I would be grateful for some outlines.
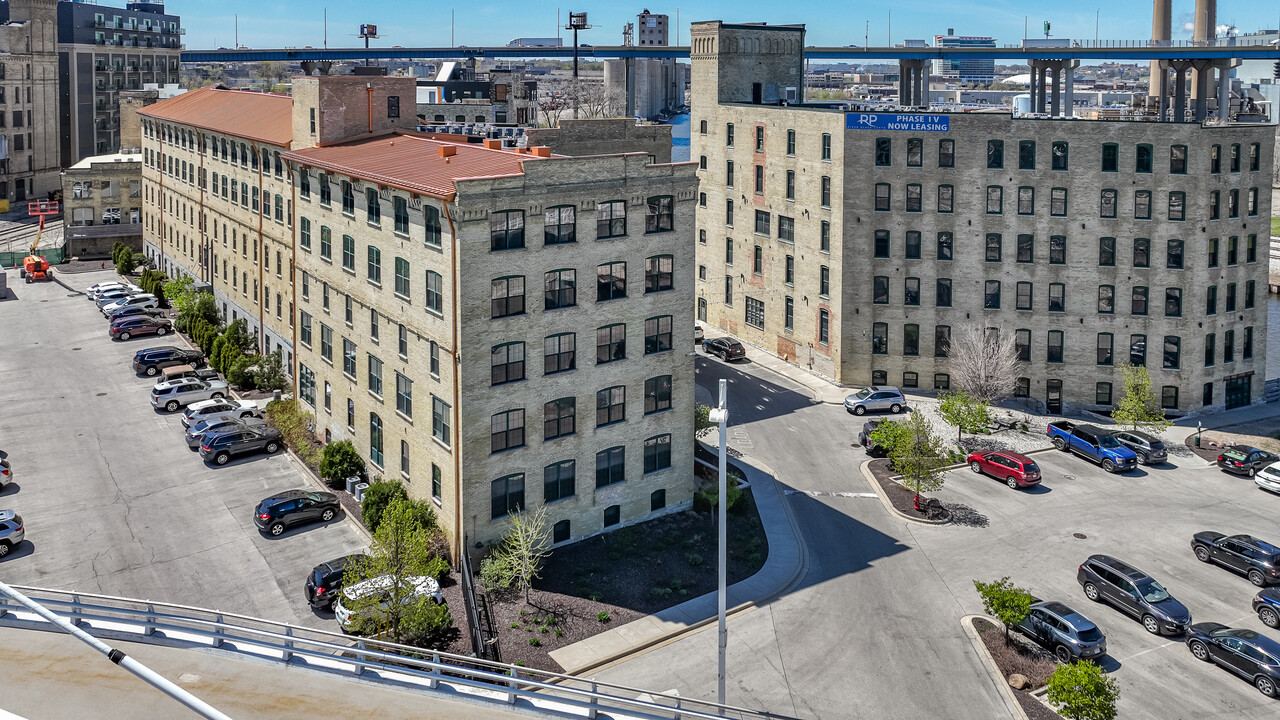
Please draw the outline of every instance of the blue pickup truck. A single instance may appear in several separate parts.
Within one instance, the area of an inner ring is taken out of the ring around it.
[[[1046,432],[1057,449],[1061,451],[1070,451],[1101,466],[1108,472],[1125,472],[1136,467],[1138,458],[1133,451],[1123,445],[1110,433],[1096,426],[1078,425],[1068,421],[1060,421],[1047,424]]]

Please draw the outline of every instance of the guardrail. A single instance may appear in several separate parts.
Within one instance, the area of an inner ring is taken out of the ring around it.
[[[566,717],[712,720],[726,718],[742,720],[795,720],[787,716],[663,694],[601,681],[376,640],[188,606],[85,593],[20,586],[12,587],[94,636],[174,646],[214,648],[251,657],[303,665],[318,670],[379,679],[399,687],[468,689],[465,696],[513,706],[519,701]],[[55,630],[50,624],[0,592],[0,626]]]

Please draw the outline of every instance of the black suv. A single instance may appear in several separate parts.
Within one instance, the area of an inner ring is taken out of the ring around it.
[[[1183,635],[1191,624],[1191,613],[1184,605],[1175,599],[1157,582],[1147,574],[1114,558],[1104,555],[1092,555],[1079,566],[1077,579],[1089,599],[1096,602],[1105,601],[1140,620],[1147,631],[1153,634]]]
[[[1206,531],[1195,534],[1190,544],[1197,559],[1203,562],[1215,562],[1226,567],[1246,574],[1250,582],[1259,587],[1280,581],[1280,548],[1271,544],[1248,535],[1226,536],[1219,532]]]
[[[219,431],[206,435],[200,446],[199,453],[207,461],[211,461],[217,465],[224,465],[235,455],[264,451],[268,454],[273,454],[281,448],[280,430],[270,426],[253,427],[243,426]]]
[[[1218,664],[1250,682],[1263,694],[1269,697],[1276,697],[1280,691],[1280,644],[1252,630],[1235,628],[1213,622],[1197,623],[1191,627],[1187,639],[1188,646],[1193,656],[1202,661]]]
[[[719,337],[703,341],[703,349],[705,354],[718,356],[726,362],[746,358],[745,347],[736,339],[725,337]]]
[[[353,554],[319,564],[312,571],[305,582],[305,592],[308,603],[315,609],[331,609],[343,584],[344,574],[347,568],[366,558],[364,554]]]
[[[1114,433],[1115,439],[1121,444],[1133,451],[1137,456],[1138,463],[1144,465],[1162,465],[1167,459],[1167,448],[1160,439],[1140,431],[1125,430]]]
[[[178,365],[190,365],[195,368],[202,368],[206,362],[203,353],[197,350],[186,350],[174,347],[144,350],[135,355],[132,366],[135,372],[149,376],[156,376],[165,368]]]
[[[316,521],[327,522],[335,518],[340,510],[338,498],[333,493],[290,490],[262,500],[254,510],[254,521],[257,527],[273,536],[279,536],[290,525]]]

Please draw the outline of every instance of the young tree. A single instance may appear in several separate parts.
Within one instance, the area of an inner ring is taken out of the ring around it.
[[[961,442],[961,437],[964,432],[975,433],[985,428],[990,422],[990,416],[987,404],[972,396],[966,390],[958,389],[944,394],[938,412],[947,422],[957,427],[957,443]]]
[[[277,349],[260,359],[254,372],[254,381],[258,388],[272,390],[280,390],[284,388],[285,382],[281,349]]]
[[[718,428],[718,424],[710,421],[710,406],[703,404],[697,404],[695,410],[695,437],[701,437],[706,435],[713,429]]]
[[[986,613],[999,619],[1004,625],[1006,645],[1010,642],[1010,628],[1027,619],[1033,599],[1024,589],[1014,586],[1007,576],[995,582],[985,584],[974,579],[973,583],[983,602]]]
[[[901,474],[904,485],[915,493],[915,503],[918,508],[921,493],[941,490],[944,480],[944,468],[948,461],[943,441],[938,437],[929,421],[920,413],[913,413],[905,422],[896,423],[904,426],[903,435],[889,452],[895,471]]]
[[[1056,708],[1060,715],[1071,720],[1114,720],[1117,715],[1116,705],[1121,691],[1116,680],[1106,675],[1098,665],[1088,659],[1077,662],[1061,664],[1048,679],[1047,698]]]
[[[892,459],[894,450],[901,444],[909,441],[906,423],[883,419],[876,424],[869,436],[871,446],[880,449]]]
[[[358,476],[364,468],[364,462],[360,457],[350,440],[341,440],[325,445],[319,464],[319,474],[332,487],[341,487],[347,477]]]
[[[395,498],[384,510],[367,557],[346,571],[343,584],[345,589],[363,581],[376,580],[385,584],[384,592],[370,592],[357,599],[342,595],[341,601],[344,607],[352,612],[352,629],[361,634],[384,634],[397,642],[421,645],[436,639],[453,625],[447,606],[438,604],[433,597],[419,593],[416,587],[423,577],[435,577],[440,571],[440,559],[432,552],[433,542],[430,531],[422,527],[410,503],[402,498]]]
[[[199,298],[203,294],[196,291],[194,280],[186,275],[175,278],[164,280],[162,285],[164,294],[170,304],[178,313],[180,323],[187,324],[194,315]]]
[[[546,524],[546,506],[540,506],[537,510],[519,512],[512,515],[510,530],[497,547],[481,564],[481,580],[486,590],[491,592],[512,589],[523,593],[527,603],[533,580],[537,579],[549,553],[550,544],[550,534]]]
[[[1112,418],[1119,424],[1127,426],[1134,430],[1142,429],[1157,434],[1173,424],[1165,418],[1152,391],[1150,377],[1145,367],[1127,363],[1120,366],[1123,379],[1123,390],[1112,411]]]
[[[119,275],[128,277],[140,262],[130,248],[125,247],[119,252],[116,264],[116,270]]]
[[[999,328],[984,328],[972,325],[959,330],[950,343],[948,351],[951,379],[954,385],[985,405],[989,405],[992,400],[1006,395],[1012,391],[1019,375],[1019,361],[1014,334],[1004,332]]]

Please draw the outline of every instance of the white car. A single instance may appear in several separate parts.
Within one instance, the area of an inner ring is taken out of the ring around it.
[[[132,284],[115,282],[116,283],[105,283],[100,286],[94,286],[86,291],[86,295],[95,302],[103,299],[109,296],[120,297],[125,297],[143,292],[141,288]]]
[[[700,324],[695,323],[694,334],[694,343],[702,343],[704,339],[705,333],[703,326]]]
[[[112,312],[127,307],[139,307],[149,309],[154,309],[158,307],[159,301],[155,295],[147,293],[143,293],[135,295],[124,297],[102,307],[101,310],[106,317],[110,317]]]
[[[182,407],[198,401],[225,398],[229,391],[227,382],[220,380],[203,380],[195,378],[183,378],[178,380],[162,382],[155,385],[151,393],[151,404],[156,408],[163,408],[172,413]]]
[[[11,466],[8,460],[0,457],[0,491],[2,491],[6,485],[13,482],[14,476]]]
[[[386,608],[390,603],[390,589],[394,580],[391,575],[384,575],[357,583],[342,590],[333,606],[336,619],[343,630],[351,630],[353,611],[344,606],[343,601],[350,602],[375,593],[381,594],[381,599],[377,607]],[[444,604],[444,599],[439,590],[439,584],[434,578],[423,576],[409,576],[404,579],[410,586],[410,592],[403,596],[403,601],[407,603],[425,597],[430,597],[438,604]],[[370,607],[362,612],[372,612],[374,608]]]
[[[1256,485],[1261,488],[1276,493],[1280,493],[1280,461],[1266,466],[1256,471],[1253,479]]]
[[[226,398],[205,400],[190,404],[184,412],[182,419],[183,426],[189,428],[208,417],[220,414],[226,414],[240,417],[239,413],[248,413],[252,416],[261,417],[260,413],[251,401],[239,401]]]

